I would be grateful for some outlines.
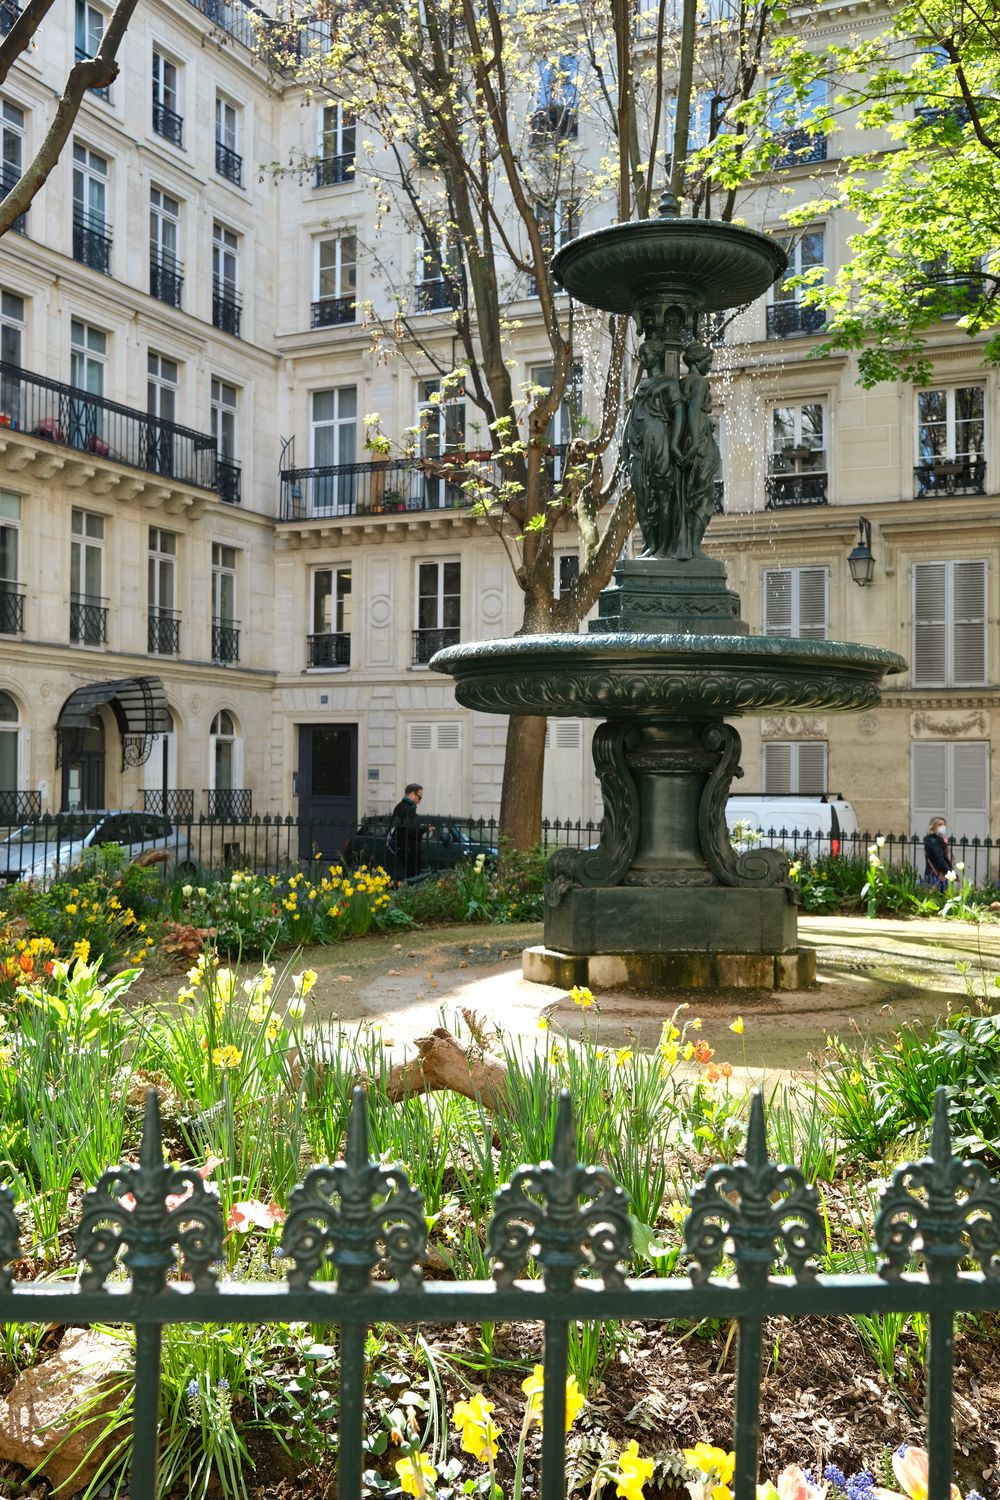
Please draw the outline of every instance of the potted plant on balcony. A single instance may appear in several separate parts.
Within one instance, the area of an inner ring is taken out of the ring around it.
[[[393,489],[386,489],[382,498],[382,507],[384,511],[392,513],[403,513],[406,508],[405,499],[400,491]]]

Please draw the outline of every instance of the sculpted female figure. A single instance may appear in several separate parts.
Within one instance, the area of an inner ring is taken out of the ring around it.
[[[679,378],[662,371],[662,347],[648,339],[640,348],[638,356],[646,376],[634,394],[626,425],[623,444],[631,485],[636,501],[637,518],[645,545],[643,557],[668,557],[677,555],[681,518],[681,443],[684,425],[684,401]]]
[[[701,542],[715,508],[715,484],[720,464],[720,457],[711,410],[711,389],[708,376],[714,354],[706,344],[695,341],[682,354],[688,372],[681,381],[686,439],[683,458],[684,468],[684,492],[679,549],[673,554],[680,559],[700,555]]]

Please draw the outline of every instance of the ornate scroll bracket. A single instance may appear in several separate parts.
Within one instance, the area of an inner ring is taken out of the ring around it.
[[[547,1290],[565,1290],[571,1288],[580,1267],[591,1267],[609,1288],[624,1286],[622,1262],[632,1251],[632,1233],[628,1197],[604,1168],[582,1165],[577,1158],[575,1125],[569,1091],[563,1089],[559,1099],[551,1161],[517,1168],[509,1184],[497,1193],[487,1243],[497,1287],[511,1287],[532,1255],[540,1262]]]
[[[956,1157],[952,1152],[946,1089],[938,1087],[935,1097],[931,1153],[920,1161],[897,1168],[882,1195],[874,1229],[876,1246],[887,1256],[879,1274],[887,1280],[898,1280],[916,1255],[923,1259],[929,1281],[940,1283],[956,1279],[960,1263],[971,1256],[989,1279],[1000,1277],[1000,1183],[981,1162]]]
[[[369,1284],[374,1267],[384,1263],[400,1286],[416,1289],[422,1285],[421,1261],[426,1247],[427,1228],[422,1194],[411,1185],[405,1171],[395,1166],[384,1167],[370,1157],[367,1099],[362,1087],[354,1090],[344,1161],[313,1167],[291,1194],[280,1253],[294,1261],[287,1284],[302,1289],[325,1263],[335,1267],[341,1291],[360,1291]],[[339,1199],[339,1209],[331,1203],[332,1198]]]
[[[627,752],[638,743],[639,731],[633,724],[619,721],[601,723],[593,736],[593,760],[601,786],[604,809],[601,837],[597,848],[592,850],[559,849],[549,861],[545,898],[548,905],[557,906],[572,886],[605,887],[621,884],[634,857],[639,837],[639,806],[638,793],[626,759]]]
[[[702,730],[702,744],[717,753],[719,758],[704,787],[698,811],[699,836],[703,854],[712,873],[722,886],[756,888],[772,887],[787,883],[789,859],[783,851],[768,849],[751,849],[737,855],[730,841],[725,813],[726,802],[733,779],[743,775],[739,762],[742,748],[739,732],[729,723],[711,723]]]
[[[137,1292],[153,1296],[166,1290],[168,1274],[175,1267],[179,1250],[184,1269],[198,1290],[211,1289],[217,1280],[211,1268],[223,1255],[223,1225],[219,1198],[207,1188],[197,1169],[168,1166],[163,1155],[158,1098],[155,1090],[148,1090],[139,1164],[110,1167],[84,1199],[81,1221],[76,1234],[76,1253],[84,1265],[80,1280],[83,1290],[101,1290],[124,1246],[123,1260]]]
[[[691,1212],[684,1226],[686,1248],[696,1263],[690,1275],[695,1283],[705,1283],[721,1261],[727,1242],[731,1242],[737,1280],[741,1285],[765,1283],[777,1258],[790,1267],[797,1282],[808,1283],[816,1277],[810,1257],[821,1254],[825,1240],[818,1190],[807,1185],[799,1168],[774,1164],[768,1159],[764,1110],[760,1091],[754,1091],[744,1160],[711,1168],[704,1181],[691,1195]]]
[[[10,1288],[12,1281],[11,1265],[20,1257],[20,1234],[13,1193],[4,1185],[0,1185],[0,1290]]]

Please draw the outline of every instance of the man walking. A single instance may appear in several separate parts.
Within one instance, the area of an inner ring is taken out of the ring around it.
[[[420,843],[422,832],[417,815],[417,808],[423,796],[423,787],[416,783],[411,783],[406,786],[403,797],[393,810],[390,836],[394,858],[394,876],[398,883],[413,878],[420,872]]]

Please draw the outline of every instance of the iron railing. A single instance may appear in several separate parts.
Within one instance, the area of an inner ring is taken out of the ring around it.
[[[213,326],[239,339],[241,326],[241,295],[227,283],[215,280],[213,284]]]
[[[2,580],[0,584],[0,635],[20,635],[24,628],[24,604],[25,588],[23,584]]]
[[[19,791],[3,790],[0,794],[0,822],[6,826],[15,826],[41,815],[42,801],[40,790]]]
[[[763,1096],[753,1094],[743,1158],[711,1167],[692,1192],[683,1230],[685,1275],[635,1279],[626,1274],[634,1248],[628,1196],[605,1166],[581,1162],[570,1092],[559,1095],[550,1159],[517,1169],[496,1194],[485,1242],[490,1279],[433,1281],[422,1274],[429,1236],[424,1198],[403,1169],[373,1156],[366,1093],[354,1090],[343,1160],[311,1167],[289,1195],[280,1252],[289,1269],[284,1281],[217,1281],[225,1234],[221,1202],[195,1171],[168,1163],[163,1150],[158,1095],[148,1090],[139,1160],[110,1167],[84,1196],[74,1243],[80,1273],[75,1281],[13,1280],[22,1249],[13,1192],[0,1188],[0,1317],[13,1324],[125,1323],[135,1328],[133,1436],[128,1483],[132,1500],[156,1500],[163,1326],[291,1323],[336,1328],[339,1377],[337,1460],[338,1500],[360,1500],[365,1491],[366,1341],[373,1325],[541,1324],[543,1399],[539,1500],[564,1500],[566,1492],[566,1396],[571,1328],[604,1320],[657,1325],[736,1320],[733,1500],[754,1500],[758,1480],[765,1319],[925,1313],[928,1325],[926,1426],[930,1500],[947,1500],[953,1480],[955,1316],[1000,1309],[995,1227],[1000,1214],[1000,1183],[982,1163],[957,1158],[952,1151],[946,1089],[936,1091],[930,1154],[897,1167],[882,1192],[873,1225],[857,1227],[874,1271],[823,1273],[826,1229],[821,1196],[799,1168],[769,1159]]]
[[[173,307],[180,308],[184,278],[182,266],[171,256],[163,256],[151,251],[150,258],[150,295],[155,298]]]
[[[253,5],[241,0],[191,0],[192,4],[210,21],[250,50],[256,46],[261,30],[267,26],[267,17]]]
[[[216,172],[237,186],[242,186],[242,168],[243,160],[241,155],[217,140],[215,147],[215,158]]]
[[[766,335],[768,339],[777,339],[820,332],[825,326],[825,309],[804,305],[793,301],[776,302],[766,308]]]
[[[137,469],[167,475],[183,483],[206,489],[217,488],[215,440],[210,436],[117,403],[78,388],[40,376],[13,365],[0,362],[0,425],[7,426],[3,418],[9,417],[11,427],[47,441],[111,460]]]
[[[73,259],[103,274],[109,274],[112,242],[111,229],[105,220],[75,208],[73,220]]]
[[[984,457],[973,458],[965,456],[955,460],[935,460],[920,463],[914,466],[914,477],[916,485],[916,498],[932,497],[940,495],[985,495],[986,462]]]
[[[771,510],[780,508],[828,504],[827,488],[826,453],[818,449],[804,449],[787,453],[778,453],[769,455],[769,472],[765,481],[766,509]]]
[[[143,789],[143,811],[164,815],[171,819],[193,823],[195,816],[195,789],[166,788],[168,789]]]
[[[351,151],[322,158],[317,161],[315,167],[315,187],[323,187],[354,181],[356,152]]]
[[[789,133],[784,140],[784,152],[775,160],[774,166],[780,169],[823,162],[827,159],[827,138],[822,135],[814,135],[804,130],[797,130]]]
[[[472,475],[494,484],[500,483],[500,471],[489,451],[456,453],[439,458],[415,458],[281,470],[281,520],[297,520],[319,517],[347,516],[463,508],[472,503],[463,486]],[[562,445],[549,449],[554,479],[567,449]]]
[[[720,480],[715,480],[715,501],[713,514],[720,515],[725,514],[724,505],[724,481]]]
[[[443,628],[419,628],[412,631],[413,646],[412,665],[426,665],[436,652],[450,646],[460,644],[460,631],[458,627],[445,627]]]
[[[20,12],[20,6],[17,0],[0,0],[0,35],[6,35],[12,28]]]
[[[355,323],[356,319],[356,299],[354,294],[322,298],[311,303],[311,327],[315,328]]]
[[[307,665],[311,668],[349,667],[351,663],[351,635],[345,632],[311,634],[307,636]]]
[[[224,665],[237,663],[239,659],[240,631],[238,621],[213,619],[212,626],[212,659],[214,663]]]
[[[455,308],[459,305],[458,293],[446,279],[431,279],[417,283],[415,291],[416,309],[420,312],[447,310]]]
[[[104,598],[82,595],[73,595],[70,600],[69,633],[71,643],[92,646],[107,644],[108,601]]]
[[[182,147],[183,127],[183,117],[173,109],[161,103],[154,100],[152,107],[152,120],[154,132],[179,147]]]
[[[0,166],[0,200],[4,199],[13,189],[21,179],[21,172],[15,167],[10,164],[5,163]],[[14,231],[23,234],[27,234],[27,209],[13,223],[11,227]],[[0,35],[4,34],[2,27],[0,27]]]
[[[178,612],[164,609],[151,609],[148,613],[147,628],[147,649],[150,655],[175,656],[180,654],[180,632],[181,620]]]
[[[252,812],[252,790],[243,788],[228,788],[226,789],[206,789],[205,793],[208,817],[217,821],[235,825],[246,823],[250,819]]]
[[[229,504],[240,505],[242,500],[241,487],[242,476],[240,463],[230,458],[217,457],[216,467],[217,473],[216,487],[221,501]]]

